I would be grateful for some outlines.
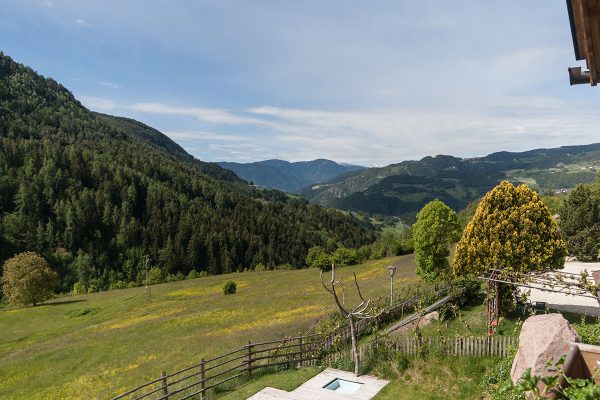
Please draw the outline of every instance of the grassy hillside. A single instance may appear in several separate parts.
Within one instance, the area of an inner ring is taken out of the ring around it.
[[[147,301],[144,287],[62,298],[36,308],[0,309],[0,361],[0,398],[34,399],[105,398],[157,376],[162,370],[172,371],[196,362],[201,358],[222,353],[251,341],[265,340],[303,332],[321,317],[334,311],[332,300],[320,285],[318,270],[312,269],[285,271],[245,272],[151,286],[151,301]],[[374,297],[389,294],[389,275],[385,267],[397,262],[396,288],[415,281],[414,256],[408,255],[375,261],[352,267],[339,268],[338,275],[348,280],[355,271],[366,296]],[[238,285],[238,294],[226,296],[220,292],[226,280],[234,280]],[[346,301],[352,301],[348,290]]]
[[[313,203],[349,210],[362,211],[375,214],[394,215],[410,221],[426,202],[438,198],[457,211],[480,197],[504,178],[517,183],[525,183],[539,191],[553,191],[572,188],[578,184],[592,182],[600,169],[600,143],[581,146],[569,146],[552,149],[540,149],[519,153],[504,152],[494,153],[482,158],[464,159],[442,155],[424,158],[418,161],[408,161],[379,168],[373,168],[339,177],[331,181],[305,189],[302,194]]]
[[[164,274],[187,273],[193,269],[213,274],[233,272],[261,263],[272,266],[288,263],[300,268],[310,246],[339,243],[352,248],[374,240],[374,232],[370,227],[347,214],[310,205],[303,199],[290,197],[281,192],[252,189],[234,174],[214,164],[197,161],[162,133],[136,121],[93,113],[82,106],[65,87],[0,53],[0,264],[18,252],[33,251],[41,253],[61,276],[61,291],[69,291],[77,281],[87,290],[106,290],[113,284],[124,286],[140,282],[146,254],[150,259],[150,264],[161,268]]]

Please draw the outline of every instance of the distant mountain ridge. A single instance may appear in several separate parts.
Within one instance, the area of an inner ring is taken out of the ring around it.
[[[234,172],[243,179],[265,188],[281,190],[292,193],[298,193],[303,189],[308,186],[330,180],[342,174],[362,170],[367,168],[361,166],[340,164],[330,160],[324,159],[318,159],[310,161],[290,162],[276,159],[272,159],[251,163],[219,162],[218,165]]]
[[[478,199],[501,180],[507,179],[515,183],[525,183],[538,191],[569,189],[581,183],[594,182],[600,169],[600,143],[586,145],[568,146],[546,149],[538,149],[521,152],[496,152],[483,157],[464,159],[447,155],[429,156],[417,161],[405,161],[379,168],[371,168],[336,177],[329,181],[304,189],[301,194],[313,203],[347,210],[398,216],[411,221],[424,204],[437,198],[456,210],[462,209],[470,202]]]

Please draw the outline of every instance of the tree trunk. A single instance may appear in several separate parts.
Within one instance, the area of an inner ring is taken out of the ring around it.
[[[351,336],[352,348],[352,356],[354,363],[354,372],[355,376],[359,376],[359,372],[360,356],[358,348],[358,342],[357,335],[354,318],[350,314],[349,320]]]

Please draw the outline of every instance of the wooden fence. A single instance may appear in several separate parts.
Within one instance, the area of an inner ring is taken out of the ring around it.
[[[312,335],[258,343],[250,343],[234,351],[208,359],[203,359],[198,363],[175,372],[169,373],[163,372],[161,376],[112,399],[142,400],[140,399],[159,400],[207,399],[207,395],[222,385],[235,379],[249,377],[256,371],[262,368],[279,366],[296,367],[319,365],[332,365],[344,358],[348,358],[350,350],[347,344],[348,335],[331,335],[325,338],[318,335]],[[430,337],[424,338],[402,337],[391,340],[381,340],[369,342],[360,346],[361,358],[372,356],[383,350],[410,356],[422,355],[435,352],[435,354],[461,357],[465,356],[482,357],[490,356],[501,357],[508,356],[510,347],[516,344],[516,337],[468,337],[462,338]]]
[[[397,338],[369,342],[361,345],[359,349],[361,359],[374,356],[380,351],[390,352],[407,356],[416,356],[432,354],[455,357],[509,357],[510,349],[517,344],[519,338],[505,336],[483,337],[425,337],[421,338],[401,336]],[[345,358],[349,358],[349,349],[344,349],[343,351],[325,352],[321,364],[331,366]]]
[[[146,383],[113,398],[113,400],[122,399],[137,400],[141,399],[162,400],[205,399],[210,392],[219,386],[238,378],[251,376],[253,372],[262,368],[280,366],[298,367],[315,365],[320,357],[320,353],[324,343],[317,335],[309,335],[272,341],[256,343],[250,342],[241,348],[225,354],[208,359],[201,359],[199,363],[171,373],[163,372],[160,377]]]

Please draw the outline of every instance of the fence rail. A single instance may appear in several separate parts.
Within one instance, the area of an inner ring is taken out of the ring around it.
[[[325,344],[319,335],[309,335],[266,342],[254,343],[249,343],[234,351],[208,359],[201,359],[199,363],[168,374],[164,371],[159,378],[150,381],[113,398],[113,400],[123,399],[134,400],[146,399],[151,400],[179,400],[195,398],[205,400],[208,391],[234,379],[246,376],[251,376],[253,371],[263,368],[276,366],[287,365],[298,367],[315,365]]]
[[[319,364],[330,366],[349,356],[349,346],[340,346],[340,340],[346,344],[348,336],[344,334],[324,337],[317,335],[311,335],[259,343],[249,343],[237,350],[206,360],[202,359],[199,363],[169,374],[163,372],[160,377],[146,383],[112,399],[142,400],[140,399],[161,400],[206,399],[209,391],[234,379],[251,376],[253,371],[263,368],[286,365],[292,367],[313,366]],[[471,356],[476,357],[507,357],[511,346],[516,344],[517,338],[497,336],[493,337],[430,337],[424,338],[402,337],[391,340],[378,340],[366,343],[359,347],[362,358],[372,356],[383,349],[408,356],[415,356],[434,352],[441,355],[461,357]]]

